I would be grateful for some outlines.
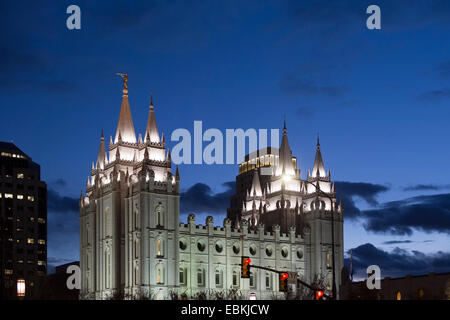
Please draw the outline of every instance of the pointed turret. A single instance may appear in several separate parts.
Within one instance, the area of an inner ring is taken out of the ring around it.
[[[97,169],[104,170],[105,167],[107,163],[107,158],[104,140],[103,129],[102,130],[101,135],[101,139],[99,151],[97,161]]]
[[[317,143],[315,159],[314,164],[312,171],[312,176],[313,178],[320,177],[325,177],[326,175],[326,173],[322,158],[320,147],[320,145],[319,136],[317,139]]]
[[[262,197],[262,191],[259,178],[258,170],[256,169],[254,169],[253,179],[252,184],[250,191],[250,196]]]
[[[150,142],[159,143],[160,139],[156,123],[156,121],[154,113],[154,107],[152,97],[151,95],[150,109],[146,130],[146,142],[148,142],[148,137],[150,140]]]
[[[279,155],[279,165],[277,169],[277,175],[285,174],[290,176],[295,174],[295,172],[293,166],[292,157],[292,153],[289,144],[287,134],[286,123],[284,120],[283,134]]]
[[[180,178],[179,172],[178,165],[176,165],[176,171],[175,176],[178,181]]]
[[[170,148],[168,148],[167,156],[166,159],[169,164],[171,164],[172,160],[171,157]]]
[[[115,138],[115,143],[119,142],[119,133],[123,142],[132,143],[136,143],[136,137],[133,123],[129,104],[128,97],[128,90],[125,88],[123,91],[122,101],[120,114]]]

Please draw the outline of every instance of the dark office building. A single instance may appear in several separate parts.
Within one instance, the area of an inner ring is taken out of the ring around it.
[[[46,184],[40,178],[40,166],[12,143],[0,142],[0,272],[0,299],[15,299],[18,295],[18,288],[25,288],[25,299],[36,297],[39,292],[39,287],[45,278],[47,266],[47,193]]]

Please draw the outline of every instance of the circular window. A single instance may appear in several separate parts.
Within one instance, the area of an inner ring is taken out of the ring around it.
[[[217,252],[220,253],[223,251],[223,247],[221,243],[219,242],[217,242],[215,246]]]
[[[266,255],[270,257],[271,255],[272,257],[272,252],[273,252],[271,247],[266,247]]]
[[[298,259],[302,259],[303,257],[303,251],[300,247],[297,251],[297,255]]]
[[[184,240],[180,240],[179,243],[180,248],[181,250],[185,250],[187,247],[186,242]]]
[[[235,254],[239,254],[240,250],[240,249],[239,245],[235,244],[233,246],[233,251]]]
[[[250,254],[252,255],[256,255],[256,246],[252,245],[251,245],[249,249]]]
[[[202,242],[198,242],[197,245],[198,250],[200,251],[204,251],[205,249],[205,244]]]
[[[281,251],[281,253],[284,258],[288,257],[288,249],[287,248],[283,248]]]

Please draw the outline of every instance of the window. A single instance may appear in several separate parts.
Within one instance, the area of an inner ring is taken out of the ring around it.
[[[24,179],[24,174],[22,173],[18,173],[17,176],[18,179]]]
[[[284,258],[287,258],[288,256],[288,250],[285,246],[283,249],[282,247],[281,253]]]
[[[331,255],[330,253],[326,253],[326,265],[327,269],[330,269],[331,267]]]
[[[197,246],[198,250],[202,252],[204,251],[206,247],[204,243],[201,241],[200,240],[197,244]]]
[[[240,248],[238,244],[234,244],[233,247],[233,251],[236,255],[239,254],[240,250]]]
[[[9,269],[5,269],[5,275],[12,275],[13,274],[13,270]]]
[[[222,252],[223,248],[222,244],[219,242],[217,242],[215,246],[217,252],[220,253]]]
[[[256,255],[256,247],[253,245],[251,245],[249,249],[250,254],[252,255]]]
[[[34,196],[29,196],[27,197],[29,201],[34,202],[35,199]]]
[[[13,194],[5,193],[5,198],[8,199],[12,199],[13,198]]]
[[[180,268],[179,271],[179,277],[180,277],[179,279],[180,285],[185,286],[186,286],[187,282],[186,284],[186,277],[187,279],[186,275],[187,271],[185,268]]]
[[[163,245],[162,240],[158,239],[157,242],[157,255],[158,257],[162,257],[164,256]]]
[[[203,286],[205,285],[204,280],[204,273],[203,269],[199,268],[197,270],[197,282],[198,286]]]
[[[45,223],[45,219],[41,218],[38,218],[38,223],[40,223],[44,224]],[[29,219],[31,220],[29,221],[34,221],[34,217],[33,220]]]
[[[156,216],[157,224],[156,222],[157,227],[161,227],[160,228],[164,226],[163,215],[164,209],[160,202],[160,204],[156,207],[155,213],[156,211]]]
[[[187,246],[186,242],[185,240],[181,240],[180,239],[179,244],[181,250],[186,250]]]
[[[46,265],[45,261],[38,260],[38,265],[45,266]]]
[[[419,289],[418,295],[419,297],[419,299],[423,299],[425,294],[423,289]]]
[[[19,200],[21,200],[25,197],[23,195],[19,195],[18,193],[17,198]]]
[[[46,240],[40,239],[38,240],[38,244],[43,245],[45,245],[46,242],[44,241]]]
[[[105,235],[108,237],[112,236],[112,225],[111,212],[110,208],[106,208],[105,213]]]
[[[266,247],[266,254],[269,258],[272,254],[272,248],[270,247]]]
[[[215,274],[215,283],[217,288],[221,288],[222,286],[222,274],[223,274],[222,270],[218,269],[216,269]]]
[[[157,268],[157,284],[163,284],[164,282],[163,268],[160,264]]]
[[[402,300],[402,295],[400,291],[398,291],[396,295],[396,300]]]
[[[34,244],[34,239],[32,238],[28,238],[27,241],[28,244]]]
[[[250,288],[256,288],[256,276],[255,272],[250,272],[250,276],[249,283]]]
[[[233,270],[232,279],[232,283],[234,287],[238,287],[239,285],[240,275],[238,270]]]
[[[265,277],[266,281],[265,280],[266,284],[266,290],[271,290],[272,286],[272,278],[270,272],[266,271]]]
[[[135,225],[135,229],[139,229],[140,225],[139,221],[140,219],[139,215],[139,211],[137,210],[135,210],[134,215]]]

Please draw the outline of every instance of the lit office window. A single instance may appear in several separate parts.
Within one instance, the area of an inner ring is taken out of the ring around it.
[[[38,265],[45,266],[46,265],[45,261],[38,260]]]
[[[27,241],[28,244],[34,244],[34,239],[32,238],[28,238]]]
[[[14,198],[13,197],[13,194],[6,193],[5,196],[5,198],[10,199]]]
[[[28,196],[28,200],[32,202],[35,200],[34,196]]]
[[[43,245],[47,242],[44,241],[46,240],[40,239],[38,240],[38,244]]]
[[[45,219],[41,218],[38,218],[38,223],[45,223]],[[34,219],[33,218],[33,220],[34,220]]]
[[[24,179],[24,174],[22,173],[18,173],[17,176],[18,179]]]
[[[22,195],[17,195],[17,199],[20,200],[21,200],[25,197]]]

